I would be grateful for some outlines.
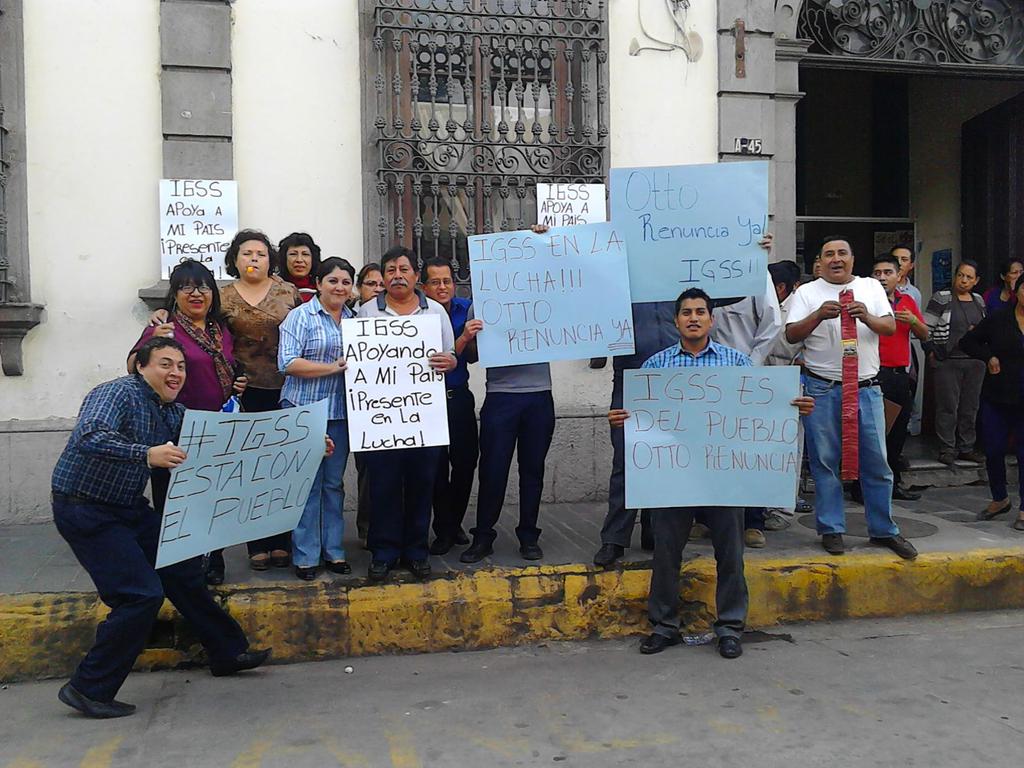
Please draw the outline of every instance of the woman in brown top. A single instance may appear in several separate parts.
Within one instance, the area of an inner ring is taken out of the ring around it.
[[[276,277],[276,255],[266,235],[256,230],[241,230],[232,241],[225,255],[225,270],[237,280],[220,291],[222,312],[234,338],[234,354],[248,378],[248,385],[241,398],[245,412],[262,412],[278,409],[284,377],[278,370],[279,327],[289,312],[302,302],[295,286]],[[254,570],[264,570],[270,565],[286,568],[289,564],[290,534],[286,533],[247,543],[250,565]]]

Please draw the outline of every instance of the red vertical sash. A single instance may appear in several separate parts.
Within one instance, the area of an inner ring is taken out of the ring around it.
[[[849,315],[849,306],[854,300],[853,290],[843,289],[839,295],[842,342],[842,389],[841,422],[842,427],[841,480],[856,480],[859,476],[859,442],[858,419],[859,397],[859,378],[857,344],[857,321]]]

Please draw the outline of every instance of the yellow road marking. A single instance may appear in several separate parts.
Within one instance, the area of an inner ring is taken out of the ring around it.
[[[387,736],[389,744],[391,761],[394,768],[423,768],[413,745],[411,734],[403,728]]]
[[[80,763],[80,768],[109,768],[112,762],[114,755],[122,742],[124,737],[114,737],[88,750]]]
[[[240,753],[231,764],[232,768],[260,768],[264,757],[273,745],[270,740],[262,739],[258,739],[251,742],[245,751]]]

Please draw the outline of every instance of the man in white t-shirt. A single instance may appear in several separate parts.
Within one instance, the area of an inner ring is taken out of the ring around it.
[[[854,255],[846,238],[827,238],[820,251],[821,277],[796,291],[788,308],[785,333],[788,343],[803,343],[805,393],[815,398],[815,410],[803,419],[812,476],[815,482],[817,531],[827,552],[838,555],[845,551],[842,533],[846,530],[840,469],[842,446],[842,345],[840,292],[851,289],[854,299],[845,311],[857,321],[859,470],[870,541],[888,547],[904,559],[914,559],[918,551],[903,537],[893,519],[891,502],[893,475],[886,461],[884,409],[881,392],[876,380],[880,365],[878,336],[894,334],[896,320],[884,290],[878,280],[853,276]]]

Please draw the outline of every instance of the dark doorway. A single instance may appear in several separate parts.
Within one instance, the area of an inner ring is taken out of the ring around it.
[[[1024,259],[1024,149],[1020,148],[1024,140],[1024,93],[1006,101],[965,122],[962,131],[962,241],[963,257],[976,260],[981,266],[981,273],[992,282],[998,277],[999,263],[1008,258]]]

